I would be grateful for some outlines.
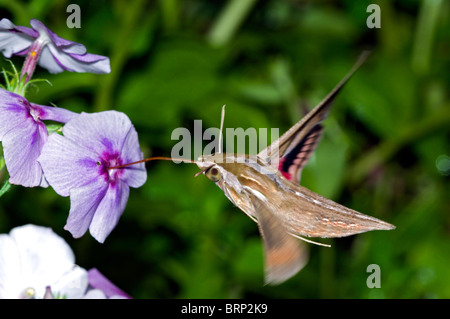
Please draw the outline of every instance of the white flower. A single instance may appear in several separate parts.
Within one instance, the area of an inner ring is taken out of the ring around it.
[[[74,255],[69,245],[49,228],[32,225],[26,225],[14,228],[9,234],[0,234],[0,298],[43,298],[47,287],[49,286],[54,297],[58,298],[79,298],[83,297],[88,287],[88,274],[86,270],[76,265]]]

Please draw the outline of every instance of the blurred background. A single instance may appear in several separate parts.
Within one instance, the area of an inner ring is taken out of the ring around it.
[[[339,239],[320,241],[331,244],[331,248],[310,245],[310,261],[294,278],[278,286],[264,286],[262,245],[256,224],[230,203],[221,190],[203,176],[192,177],[198,170],[194,165],[165,162],[147,163],[148,179],[143,187],[131,190],[128,205],[118,225],[103,245],[87,234],[78,240],[63,230],[70,206],[69,198],[61,198],[51,189],[14,187],[0,199],[0,233],[8,233],[13,227],[29,223],[50,227],[67,241],[74,251],[77,263],[86,269],[96,267],[113,282],[136,298],[450,298],[450,98],[450,3],[442,0],[355,1],[245,0],[211,1],[200,0],[105,1],[0,0],[0,18],[8,18],[17,25],[29,26],[30,18],[39,19],[60,36],[86,45],[88,52],[110,56],[112,72],[107,75],[64,73],[53,75],[38,67],[34,78],[47,78],[53,86],[43,83],[30,89],[28,100],[41,104],[53,104],[78,112],[94,112],[111,109],[125,112],[136,127],[145,156],[170,156],[172,147],[179,141],[171,141],[171,132],[179,126],[194,131],[194,120],[203,120],[203,129],[219,126],[221,106],[227,104],[225,128],[280,128],[281,134],[325,97],[350,68],[362,50],[371,49],[373,54],[347,85],[332,108],[321,143],[303,172],[302,185],[343,205],[397,225],[394,231],[376,231]],[[66,8],[72,2],[81,7],[81,28],[68,29]],[[367,6],[373,2],[381,8],[381,28],[367,28]],[[369,264],[379,264],[381,272],[381,288],[367,288]],[[21,67],[23,58],[13,58],[15,65]],[[10,68],[2,57],[0,67]]]

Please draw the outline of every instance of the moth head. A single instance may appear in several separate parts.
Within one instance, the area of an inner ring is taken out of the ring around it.
[[[206,169],[206,170],[204,173],[207,178],[215,183],[219,182],[222,178],[222,174],[220,168],[216,165],[214,165],[210,167]]]
[[[195,163],[199,167],[201,171],[194,176],[197,176],[203,173],[207,178],[222,187],[223,183],[229,183],[230,181],[237,172],[235,172],[236,168],[234,164],[236,163],[236,157],[234,154],[220,153],[215,153],[215,154],[200,156]]]
[[[228,163],[224,160],[230,161],[235,160],[235,156],[233,154],[215,153],[217,154],[208,155],[199,157],[197,161],[195,162],[200,169],[200,170],[195,176],[202,174],[204,174],[208,179],[212,181],[225,192],[225,195],[232,200],[233,204],[236,202],[230,193],[240,193],[242,189],[242,186],[238,179],[236,174],[238,173],[235,168],[235,163]]]
[[[210,180],[216,183],[220,181],[221,180],[223,176],[222,171],[222,167],[217,163],[220,163],[220,159],[222,158],[222,154],[214,154],[206,156],[201,156],[197,159],[196,163],[197,165],[201,170],[200,172],[195,175],[197,176],[202,173]]]

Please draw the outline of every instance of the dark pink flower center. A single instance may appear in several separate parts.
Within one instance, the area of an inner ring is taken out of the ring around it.
[[[119,152],[112,151],[114,152],[104,152],[96,165],[100,166],[101,173],[105,178],[106,180],[114,185],[117,180],[121,177],[123,173],[123,169],[110,169],[108,168],[118,166],[124,164],[120,156]]]
[[[30,114],[33,118],[36,123],[41,122],[41,119],[44,114],[44,111],[38,108],[34,107],[30,104],[29,105],[29,112]]]
[[[31,116],[36,123],[38,123],[42,122],[41,118],[45,115],[45,111],[38,107],[34,106],[25,99],[18,99],[19,103],[23,105],[27,110],[29,115]]]

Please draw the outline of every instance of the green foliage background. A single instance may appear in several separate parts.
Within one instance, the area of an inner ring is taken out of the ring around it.
[[[30,90],[29,100],[41,104],[53,104],[79,112],[92,112],[113,109],[125,112],[136,126],[145,156],[169,156],[176,141],[171,140],[171,132],[178,127],[188,127],[192,132],[194,119],[203,119],[203,128],[219,126],[221,105],[227,104],[226,127],[280,128],[282,133],[325,96],[343,76],[364,49],[373,49],[372,55],[345,88],[333,107],[321,143],[302,175],[302,185],[351,208],[387,221],[397,226],[396,230],[371,232],[346,238],[322,241],[333,244],[331,248],[310,245],[310,262],[300,273],[280,286],[263,286],[263,252],[256,224],[228,201],[221,190],[203,177],[192,178],[198,170],[194,165],[164,162],[148,163],[148,180],[142,188],[131,190],[128,205],[119,224],[103,245],[87,234],[78,240],[63,230],[69,209],[69,199],[60,197],[51,189],[14,187],[0,199],[0,233],[8,233],[13,227],[29,223],[50,227],[66,239],[74,251],[79,265],[85,268],[96,267],[113,282],[136,298],[450,298],[450,187],[450,102],[449,98],[450,68],[450,3],[442,0],[353,1],[247,0],[212,1],[198,0],[112,1],[0,0],[0,18],[7,17],[17,25],[29,26],[29,19],[37,18],[62,37],[85,44],[89,52],[110,56],[112,72],[108,75],[66,73],[51,75],[39,67],[34,78],[48,78],[53,85],[42,84]],[[367,7],[372,1],[381,7],[381,29],[370,29],[366,27]],[[72,2],[81,6],[81,29],[68,29],[66,8]],[[368,289],[366,283],[370,263],[381,267],[381,288]],[[19,68],[24,60],[17,58],[13,60]],[[0,66],[8,68],[7,62],[1,59]]]

